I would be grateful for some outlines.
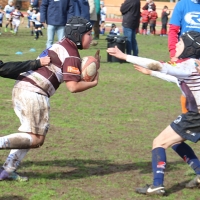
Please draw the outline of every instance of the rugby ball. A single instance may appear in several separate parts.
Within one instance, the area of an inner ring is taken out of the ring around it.
[[[81,75],[82,80],[87,81],[85,82],[89,82],[93,81],[96,75],[98,70],[97,68],[98,66],[96,58],[92,56],[82,57],[81,70],[82,70]]]

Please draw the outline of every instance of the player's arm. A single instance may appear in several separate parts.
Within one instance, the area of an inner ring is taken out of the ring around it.
[[[153,76],[159,78],[163,80],[167,80],[165,81],[176,83],[178,86],[179,87],[178,79],[175,77],[167,74],[161,73],[157,71],[153,71],[148,69],[146,69],[140,66],[134,65],[135,69],[140,72],[144,74]],[[181,97],[180,101],[181,99],[181,105],[182,113],[187,113],[188,111],[186,107],[186,98],[184,94],[182,93]]]
[[[37,69],[42,66],[48,65],[50,61],[50,58],[48,57],[44,57],[37,60],[32,60],[21,62],[12,62],[2,63],[4,62],[0,61],[0,76],[5,77],[3,78],[7,78],[16,79],[19,75],[20,73],[25,72],[30,70],[34,70]]]
[[[180,26],[175,25],[171,24],[170,25],[168,36],[168,47],[170,54],[171,61],[175,61],[178,59],[175,57],[176,49],[176,45],[178,42],[178,35],[180,31]]]
[[[10,21],[13,17],[13,12],[11,12],[10,15],[9,19]]]
[[[138,71],[146,75],[151,75],[151,76],[159,78],[166,81],[171,82],[178,84],[178,79],[176,77],[166,74],[156,71],[153,71],[142,67],[137,65],[134,65],[134,68]]]
[[[7,11],[7,4],[4,9],[5,14]]]
[[[21,12],[22,21],[21,22],[23,25],[24,21],[24,16]]]
[[[107,51],[109,54],[118,58],[124,60],[133,64],[135,64],[145,68],[150,69],[154,71],[158,71],[177,77],[187,77],[192,74],[192,70],[194,69],[194,66],[193,66],[186,68],[177,68],[173,66],[168,63],[162,63],[158,61],[152,59],[140,57],[136,56],[128,55],[124,53],[116,46],[112,48],[108,48]],[[195,63],[194,64],[195,66]]]
[[[107,51],[110,55],[126,61],[131,63],[134,64],[141,66],[145,68],[147,68],[151,69],[155,71],[161,71],[162,67],[162,64],[158,61],[156,61],[152,59],[144,58],[136,56],[128,55],[124,53],[116,46],[115,47],[109,48],[108,47]]]
[[[37,21],[41,22],[40,21],[40,13],[38,13],[36,17]]]
[[[72,81],[66,81],[66,86],[71,93],[74,93],[81,92],[94,87],[97,86],[99,77],[99,76],[98,72],[95,78],[92,82],[78,81],[80,82]]]

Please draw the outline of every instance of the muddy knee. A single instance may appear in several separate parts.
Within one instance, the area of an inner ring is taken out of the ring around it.
[[[39,135],[35,135],[31,134],[31,136],[33,140],[31,147],[34,148],[38,148],[43,145],[45,138],[45,136]]]

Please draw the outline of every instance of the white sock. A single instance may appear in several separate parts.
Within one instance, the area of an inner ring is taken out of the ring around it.
[[[0,137],[0,149],[29,149],[32,143],[32,138],[30,134],[26,133],[13,133],[15,134],[11,134],[3,137]]]
[[[17,170],[17,169],[19,166],[22,160],[26,155],[28,153],[29,149],[15,149],[11,150],[3,166],[4,169],[9,173],[13,172],[13,171]]]

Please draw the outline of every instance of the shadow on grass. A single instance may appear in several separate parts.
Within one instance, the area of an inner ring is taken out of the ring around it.
[[[189,180],[181,182],[177,184],[175,184],[172,186],[173,187],[167,188],[166,196],[170,196],[169,195],[180,191],[184,189],[185,189],[186,182],[187,183],[192,180],[190,178]]]
[[[27,161],[23,162],[23,167],[28,168],[33,166],[35,167],[33,168],[38,167],[38,169],[36,173],[28,172],[25,174],[27,175],[34,178],[35,177],[37,178],[42,176],[46,178],[47,179],[76,179],[83,178],[91,176],[102,176],[110,174],[123,172],[128,171],[139,170],[138,174],[148,174],[152,172],[151,163],[152,162],[138,162],[134,163],[120,164],[112,163],[111,161],[107,160],[90,160],[76,159],[72,159],[70,160],[55,160],[37,161],[33,162]],[[183,163],[178,161],[177,161],[175,162],[171,162],[167,163],[174,166],[166,171],[168,172],[172,170],[179,170],[178,164]],[[48,168],[46,173],[44,169],[45,166],[53,167],[50,169]],[[40,168],[40,166],[43,168],[42,173],[38,172]],[[59,167],[61,169],[59,173],[58,171]],[[63,168],[66,168],[66,171],[63,171]]]
[[[13,195],[9,195],[9,196],[0,197],[0,200],[29,200],[27,198],[20,196]]]
[[[0,54],[0,56],[9,56],[9,54]]]
[[[138,173],[138,177],[142,174],[147,174],[151,177],[152,170],[151,166],[151,162],[139,162],[122,164],[114,163],[108,160],[96,160],[73,159],[69,160],[54,160],[38,161],[34,162],[26,161],[23,163],[23,167],[28,168],[34,167],[36,169],[35,172],[32,169],[31,172],[27,172],[24,174],[32,179],[40,179],[61,180],[66,179],[71,180],[85,178],[92,176],[102,176],[117,173],[121,173],[125,172],[130,171],[130,172],[135,170],[137,171],[133,173]],[[175,193],[184,189],[186,183],[190,181],[190,180],[173,185],[171,188],[167,188],[167,196],[173,193]],[[180,170],[180,163],[184,163],[181,161],[176,161],[174,162],[168,162],[168,169],[166,169],[166,173],[167,172],[173,171],[173,174],[176,170]],[[45,173],[45,165],[47,169]],[[51,167],[53,168],[48,168]]]

